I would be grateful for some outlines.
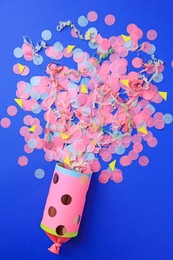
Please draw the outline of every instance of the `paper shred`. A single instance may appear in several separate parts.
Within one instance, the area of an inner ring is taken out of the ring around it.
[[[69,166],[71,166],[70,159],[68,155],[64,160],[63,162]]]
[[[113,171],[114,171],[116,163],[116,160],[115,160],[110,163],[109,164],[110,169]]]
[[[36,125],[34,125],[28,129],[30,132],[34,133],[36,129]]]
[[[84,93],[88,94],[88,90],[84,84],[83,83],[80,90],[83,94]]]
[[[61,133],[62,140],[66,140],[69,139],[69,135],[67,135],[62,132]]]
[[[23,104],[23,100],[18,98],[14,98],[14,100],[22,109]]]
[[[127,36],[123,34],[121,35],[124,41],[127,42],[131,40],[132,38],[129,36]]]
[[[3,117],[0,121],[0,124],[2,128],[9,128],[11,124],[11,122],[9,118],[4,117],[4,119]]]
[[[36,170],[35,170],[34,174],[37,179],[41,179],[44,178],[45,174],[45,171],[42,169],[38,169]]]
[[[146,127],[143,126],[139,128],[138,127],[137,131],[144,134],[147,134],[148,132],[146,128]]]
[[[129,80],[121,80],[119,81],[125,85],[125,86],[129,87]]]
[[[160,92],[158,92],[162,98],[166,101],[167,101],[167,92],[158,91]]]
[[[114,24],[116,19],[115,20],[115,16],[111,14],[107,14],[109,15],[106,15],[104,20],[107,25],[110,26]]]

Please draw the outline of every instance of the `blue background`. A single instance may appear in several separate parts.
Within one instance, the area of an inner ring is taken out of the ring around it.
[[[124,170],[124,182],[118,185],[111,182],[105,186],[99,183],[97,174],[93,176],[81,225],[79,235],[62,246],[61,255],[57,256],[50,253],[47,249],[52,243],[39,226],[55,163],[45,163],[43,152],[37,151],[29,156],[29,165],[24,168],[17,165],[18,157],[24,153],[23,148],[24,142],[18,131],[23,124],[24,111],[20,109],[17,116],[13,118],[11,127],[7,129],[0,128],[0,149],[1,153],[0,162],[0,259],[4,260],[19,259],[31,260],[40,259],[81,259],[85,260],[89,259],[138,260],[173,260],[173,173],[172,164],[173,136],[172,125],[167,125],[163,131],[152,130],[159,141],[158,146],[153,149],[146,147],[144,153],[149,155],[150,165],[142,168],[135,162],[129,167]],[[98,28],[100,33],[106,37],[126,33],[126,26],[130,23],[135,23],[145,32],[150,29],[156,29],[158,33],[156,44],[157,50],[156,55],[165,62],[164,80],[159,84],[161,91],[168,91],[168,101],[160,104],[157,109],[165,113],[173,113],[172,103],[173,97],[173,78],[170,63],[173,58],[172,37],[173,30],[172,17],[173,4],[171,0],[119,1],[70,1],[66,0],[58,1],[53,0],[21,1],[11,1],[0,0],[0,118],[5,117],[7,107],[14,103],[16,84],[22,78],[12,72],[13,65],[18,62],[13,55],[13,49],[22,44],[22,36],[29,35],[35,42],[40,40],[40,33],[46,28],[53,32],[54,37],[66,44],[73,44],[73,39],[68,36],[70,32],[66,30],[59,35],[56,31],[56,25],[61,20],[73,20],[77,25],[77,18],[81,15],[86,15],[88,11],[95,10],[99,15],[98,21],[93,25]],[[114,26],[109,27],[104,24],[104,16],[110,13],[114,14],[117,20]],[[39,180],[34,177],[34,170],[42,167],[46,172],[45,179]],[[39,68],[30,63],[31,75],[41,75]],[[86,43],[79,42],[81,48],[87,48]]]

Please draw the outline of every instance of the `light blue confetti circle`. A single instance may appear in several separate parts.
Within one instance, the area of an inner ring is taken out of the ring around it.
[[[32,86],[36,86],[40,84],[40,78],[37,76],[33,76],[30,80],[30,82]]]
[[[44,178],[45,174],[45,171],[42,169],[40,168],[36,170],[34,174],[36,175],[34,176],[38,179],[40,179]]]
[[[50,40],[52,38],[52,34],[51,31],[47,30],[44,30],[41,34],[42,39],[45,40]]]
[[[64,48],[61,42],[55,42],[54,44],[55,50],[59,52],[63,51]]]
[[[33,60],[33,63],[36,65],[41,65],[43,62],[43,57],[40,55],[36,55]]]
[[[153,81],[157,83],[161,82],[163,79],[163,74],[162,73],[158,73],[158,75],[157,76],[153,78]]]
[[[23,56],[23,52],[21,48],[20,47],[16,47],[13,52],[14,56],[17,58],[21,58]]]
[[[27,143],[30,149],[31,147],[32,149],[37,147],[38,142],[37,141],[37,140],[33,138],[31,139],[27,142]]]
[[[124,154],[125,150],[125,149],[122,145],[121,147],[117,147],[116,150],[116,154],[120,155]]]
[[[147,51],[147,54],[151,55],[155,53],[156,49],[155,45],[151,44],[151,49],[148,53]]]
[[[35,114],[39,114],[41,111],[41,106],[38,104],[34,104],[32,107],[32,112]]]
[[[87,26],[88,22],[88,19],[84,16],[83,15],[78,18],[78,22],[79,26],[83,27]]]
[[[165,124],[171,124],[173,120],[173,116],[171,114],[167,113],[165,115],[164,113],[163,120]]]

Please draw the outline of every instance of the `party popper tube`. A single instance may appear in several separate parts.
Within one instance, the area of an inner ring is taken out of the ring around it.
[[[92,174],[85,174],[64,168],[63,165],[56,164],[49,191],[47,198],[46,204],[44,209],[42,221],[40,226],[54,243],[48,250],[56,254],[59,254],[59,250],[62,243],[67,241],[71,238],[77,236],[80,224],[85,203],[86,199],[86,195],[88,190]]]

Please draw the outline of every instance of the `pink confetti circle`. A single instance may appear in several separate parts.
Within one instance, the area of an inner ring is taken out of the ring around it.
[[[142,66],[143,62],[141,58],[137,57],[132,60],[132,64],[134,68],[140,68]]]
[[[147,141],[148,146],[153,147],[157,146],[158,142],[157,138],[153,137],[150,137]]]
[[[116,170],[112,172],[112,176],[111,179],[116,183],[121,183],[123,180],[123,176],[121,170],[117,170],[119,169]]]
[[[151,29],[151,31],[150,29],[147,33],[147,38],[150,40],[155,40],[157,37],[157,32],[156,31]]]
[[[132,162],[131,158],[129,157],[131,156],[129,156],[125,155],[127,156],[122,156],[120,159],[120,164],[123,166],[127,166],[131,164]]]
[[[32,116],[28,115],[26,115],[23,119],[24,124],[27,125],[32,125],[33,120]]]
[[[8,128],[11,124],[11,122],[9,118],[3,117],[5,118],[2,118],[0,122],[1,126],[1,127],[6,128]]]
[[[173,69],[173,59],[171,62],[171,66]]]
[[[14,106],[12,105],[8,107],[7,110],[8,115],[13,116],[15,116],[17,113],[17,108]]]
[[[102,184],[105,184],[109,181],[110,173],[108,170],[103,170],[99,176],[98,179]]]
[[[21,166],[26,166],[28,163],[28,158],[25,156],[20,156],[18,159],[18,164]]]
[[[111,14],[107,14],[109,15],[106,15],[104,20],[107,25],[110,26],[114,24],[116,19],[115,20],[115,16]]]
[[[147,166],[149,162],[149,158],[146,156],[143,156],[139,157],[138,161],[141,166]]]
[[[94,11],[90,11],[89,13],[88,11],[87,18],[90,22],[95,22],[97,20],[98,16],[98,14]]]
[[[129,24],[126,29],[129,34],[131,34],[133,31],[137,29],[137,26],[134,24]]]

